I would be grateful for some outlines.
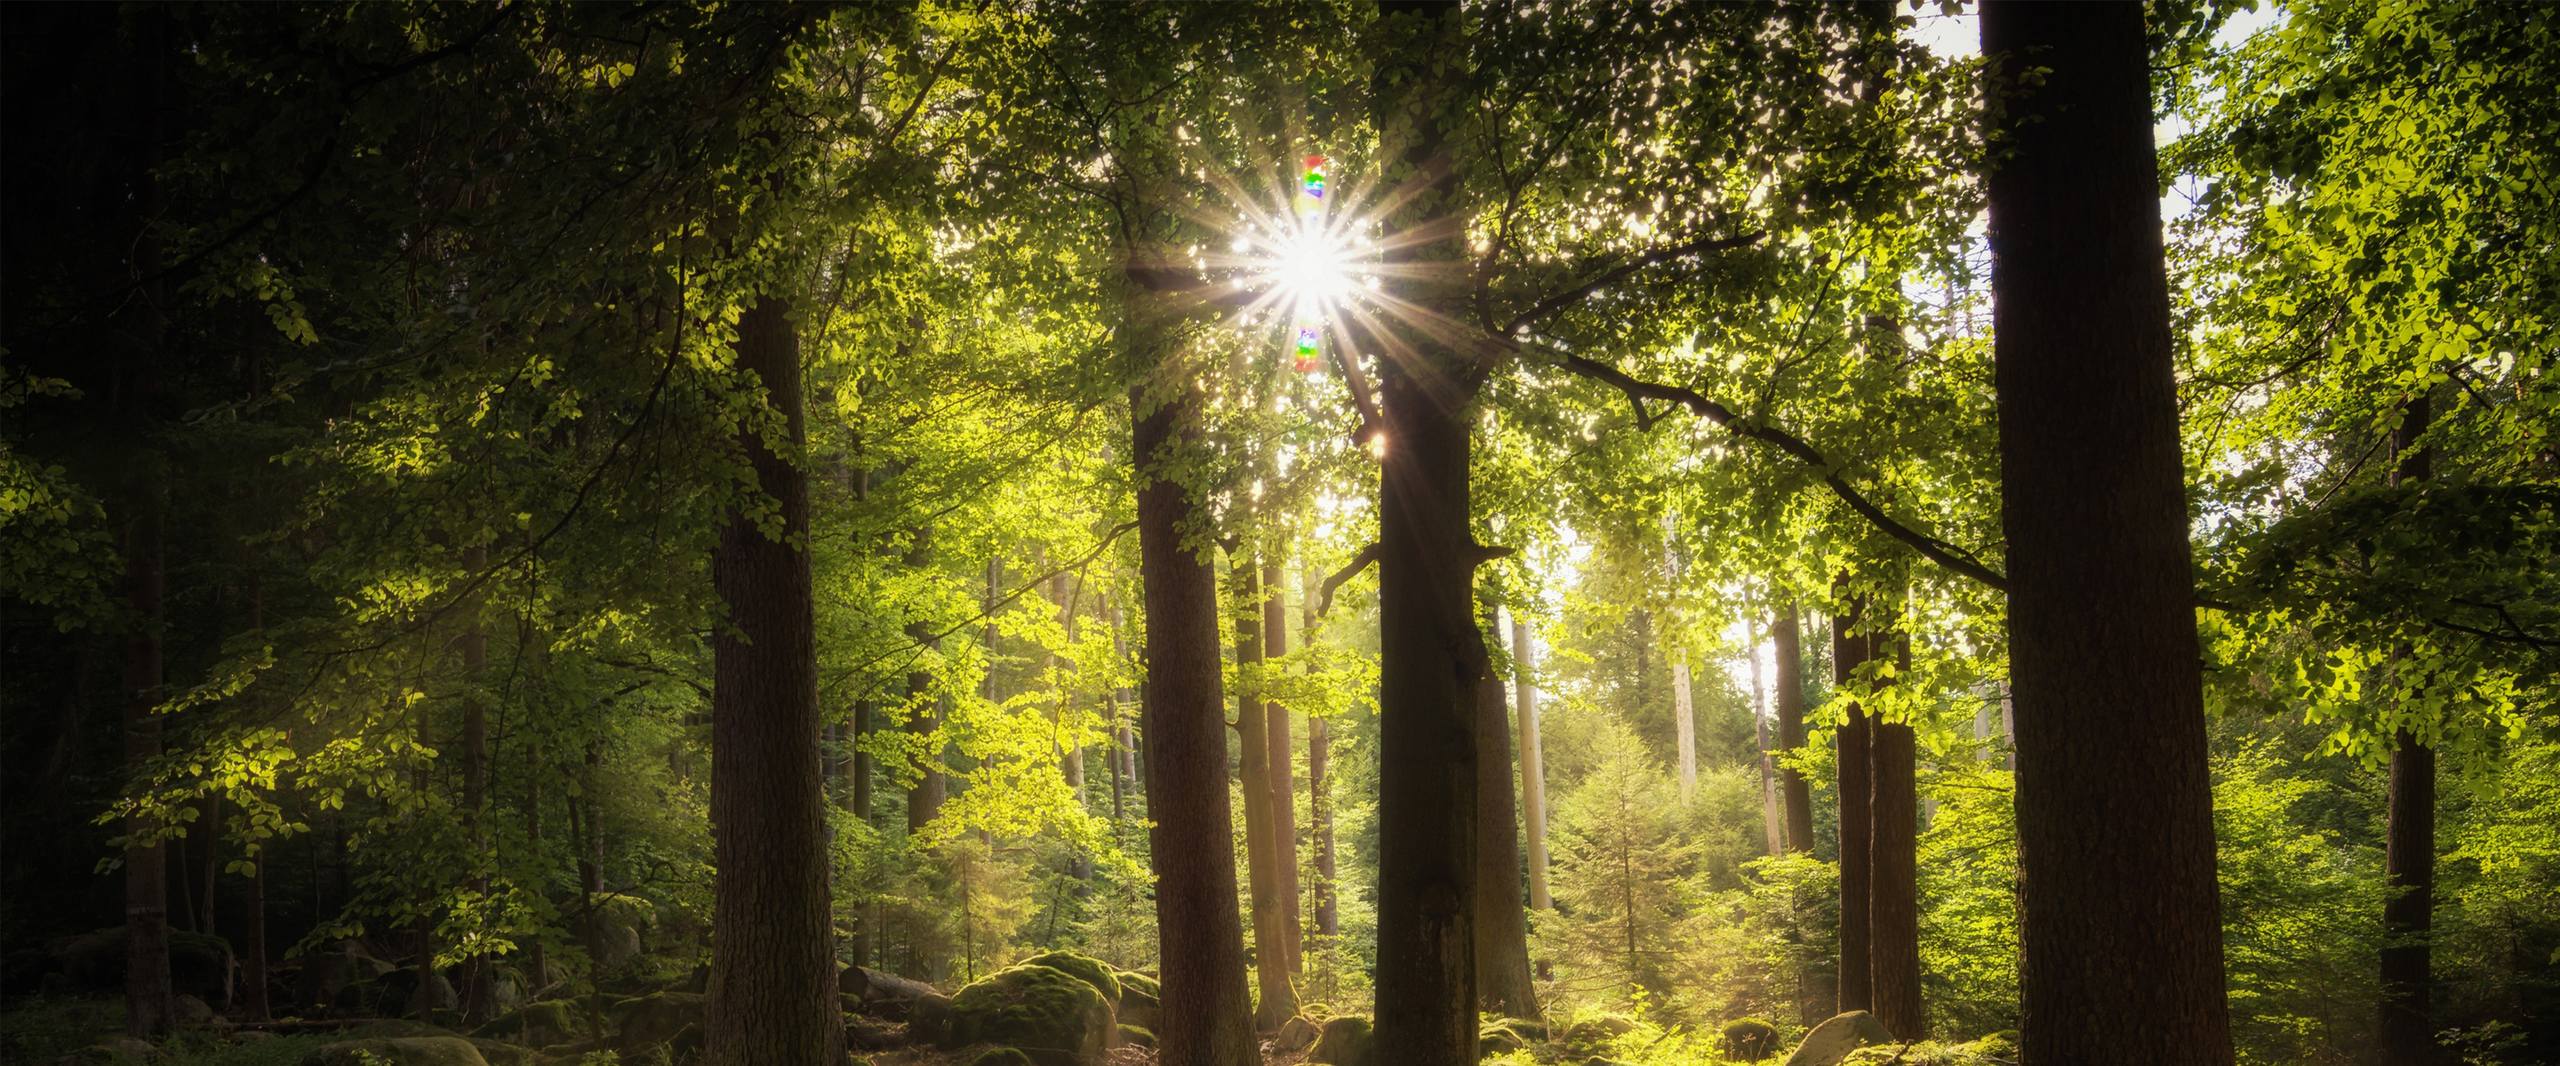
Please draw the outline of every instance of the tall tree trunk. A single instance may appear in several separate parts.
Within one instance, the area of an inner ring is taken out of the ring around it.
[[[1671,684],[1679,792],[1681,800],[1685,803],[1694,799],[1697,787],[1697,769],[1694,708],[1690,670],[1686,650],[1674,648],[1667,653],[1673,664]]]
[[[1869,966],[1871,1011],[1900,1040],[1919,1040],[1925,1035],[1917,929],[1916,870],[1917,813],[1914,729],[1909,723],[1873,718],[1870,724],[1871,773],[1869,893]],[[1908,639],[1880,617],[1868,643],[1872,655],[1894,649],[1901,667],[1908,668]]]
[[[1329,720],[1311,715],[1308,720],[1308,788],[1310,800],[1310,845],[1313,850],[1312,864],[1318,880],[1313,894],[1314,932],[1329,944],[1339,935],[1335,882],[1336,876],[1329,768]],[[1318,619],[1313,572],[1301,569],[1301,647],[1312,647]]]
[[[2206,737],[2162,238],[2143,9],[2133,2],[2061,6],[1994,0],[1981,13],[1982,50],[2014,76],[1995,128],[2010,147],[1988,176],[1995,352],[2018,771],[2016,794],[2022,883],[2021,999],[2026,1061],[2093,1066],[2231,1063]],[[2046,72],[2032,83],[2015,77],[2031,66]]]
[[[1231,566],[1235,601],[1235,658],[1238,676],[1238,776],[1244,801],[1250,900],[1255,945],[1254,964],[1259,994],[1253,1020],[1258,1030],[1273,1031],[1296,1014],[1296,1000],[1289,976],[1285,909],[1280,904],[1268,768],[1268,732],[1260,689],[1252,679],[1264,666],[1259,570],[1251,555],[1238,553]]]
[[[1526,941],[1527,927],[1512,786],[1507,701],[1501,678],[1488,669],[1478,682],[1477,711],[1478,824],[1477,883],[1474,924],[1478,1004],[1483,1010],[1506,1017],[1537,1018],[1539,1013]]]
[[[267,913],[267,870],[271,862],[270,849],[279,841],[273,837],[258,841],[247,858],[250,863],[250,890],[240,951],[243,973],[242,1020],[250,1022],[270,1021],[272,1011],[266,929]],[[263,584],[252,555],[246,578],[249,629],[263,639]]]
[[[1293,737],[1288,710],[1280,701],[1264,698],[1270,822],[1275,886],[1282,911],[1281,928],[1288,972],[1295,975],[1303,973],[1300,938],[1301,924],[1294,796]],[[1288,624],[1281,565],[1266,560],[1262,567],[1264,650],[1266,661],[1288,653]]]
[[[1872,722],[1862,706],[1853,702],[1837,735],[1840,912],[1838,1010],[1867,1010],[1873,1005],[1870,960],[1870,925],[1872,814]],[[1864,628],[1865,601],[1855,598],[1833,621],[1835,681],[1844,685],[1852,681],[1857,668],[1871,658],[1873,641]]]
[[[463,777],[463,819],[470,850],[471,874],[467,885],[476,896],[488,893],[485,816],[488,802],[488,754],[487,704],[479,689],[486,666],[487,632],[475,601],[458,641],[462,671],[467,689],[463,703],[462,749]],[[474,954],[464,968],[461,1006],[466,1022],[483,1022],[494,1013],[494,997],[489,986],[489,962],[484,954]],[[474,574],[487,567],[486,547],[475,545],[465,550],[463,565]]]
[[[1769,724],[1767,716],[1767,688],[1759,655],[1759,643],[1755,632],[1747,650],[1751,684],[1755,750],[1761,796],[1765,853],[1773,858],[1784,851],[1784,840],[1776,786]]]
[[[1552,909],[1548,878],[1548,865],[1542,743],[1534,666],[1535,651],[1527,626],[1514,615],[1510,626],[1514,666],[1520,751],[1521,797],[1526,847],[1529,906],[1537,911]]]
[[[931,670],[919,669],[907,673],[906,692],[909,710],[905,731],[922,739],[917,781],[907,792],[907,825],[911,835],[923,831],[938,814],[948,792],[941,754],[934,736],[940,726],[938,684]],[[915,528],[905,562],[913,570],[933,566],[932,532],[929,526]],[[905,626],[906,635],[921,646],[938,651],[939,643],[934,625],[927,619],[914,619]]]
[[[1052,742],[1060,760],[1063,780],[1074,795],[1078,812],[1086,810],[1085,751],[1080,741],[1070,739]],[[1062,571],[1050,579],[1050,596],[1056,604],[1065,642],[1071,646],[1077,638],[1077,621],[1067,576]],[[1056,680],[1057,692],[1053,713],[1053,728],[1064,731],[1069,725],[1069,716],[1073,707],[1072,688],[1061,666],[1062,660],[1052,653],[1049,657],[1049,671]],[[1094,874],[1091,857],[1079,849],[1069,858],[1069,873],[1079,882],[1089,882]]]
[[[1375,1061],[1403,1066],[1472,1066],[1478,1058],[1473,933],[1477,772],[1475,699],[1487,661],[1473,613],[1474,570],[1485,556],[1469,532],[1470,410],[1484,370],[1479,355],[1456,349],[1441,331],[1390,326],[1378,372],[1383,441],[1379,503],[1381,684]],[[1426,313],[1467,320],[1460,265],[1468,255],[1452,144],[1471,110],[1451,66],[1466,52],[1460,10],[1448,0],[1381,0],[1375,80],[1384,182],[1403,197],[1386,226],[1388,295]]]
[[[125,647],[123,728],[126,767],[136,777],[161,754],[161,724],[154,711],[163,694],[163,495],[156,470],[140,477],[124,539],[126,604],[136,621]],[[167,902],[167,843],[156,838],[161,829],[156,819],[138,815],[125,820],[125,832],[134,842],[125,847],[126,887],[126,1034],[147,1039],[169,1030],[174,1022]]]
[[[2389,769],[2386,832],[2386,899],[2383,917],[2385,940],[2380,956],[2380,1029],[2384,1054],[2392,1063],[2421,1064],[2442,1058],[2435,1044],[2430,1002],[2432,914],[2435,872],[2435,752],[2415,734],[2405,728],[2395,732]],[[2424,483],[2431,475],[2431,455],[2417,443],[2427,429],[2432,410],[2427,396],[2410,398],[2393,439],[2398,461],[2392,480],[2400,485]]]
[[[1806,700],[1798,614],[1793,603],[1780,604],[1772,624],[1773,662],[1776,679],[1773,707],[1780,747],[1792,752],[1805,744],[1804,714]],[[1781,768],[1780,775],[1787,847],[1791,851],[1809,854],[1815,841],[1809,781],[1797,770]]]
[[[1245,978],[1229,805],[1226,799],[1225,736],[1215,584],[1208,566],[1184,539],[1203,518],[1196,501],[1166,471],[1177,446],[1196,446],[1199,396],[1195,385],[1172,384],[1170,396],[1151,402],[1143,386],[1132,390],[1133,456],[1138,466],[1137,514],[1145,605],[1143,731],[1161,962],[1162,1024],[1158,1031],[1160,1060],[1197,1066],[1250,1066],[1258,1061]],[[1160,331],[1145,328],[1154,311],[1132,306],[1134,344],[1150,344]],[[1137,353],[1151,366],[1164,354],[1139,347]],[[1175,368],[1167,365],[1163,378],[1178,378]]]
[[[545,761],[545,746],[538,734],[527,746],[527,795],[524,815],[528,849],[534,855],[545,855],[542,780],[550,770]],[[543,938],[539,935],[528,938],[528,961],[525,993],[527,1001],[545,998],[540,994],[549,984],[547,949]],[[547,874],[528,888],[537,898],[548,897],[548,879]]]
[[[770,538],[746,509],[732,509],[713,559],[713,577],[731,625],[715,630],[711,807],[715,850],[713,935],[703,1055],[713,1065],[840,1063],[845,1057],[829,892],[828,841],[821,763],[811,570],[802,546],[810,529],[806,475],[798,463],[804,440],[799,347],[789,302],[767,292],[742,313],[737,328],[737,365],[764,388],[786,436],[770,441],[750,424],[738,436],[761,492],[776,501],[782,535]]]

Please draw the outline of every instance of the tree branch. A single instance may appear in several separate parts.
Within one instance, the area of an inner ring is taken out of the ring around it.
[[[1340,586],[1378,560],[1381,552],[1379,543],[1372,542],[1364,547],[1351,561],[1324,580],[1320,587],[1317,615],[1321,617],[1328,613],[1334,595]]]
[[[1668,247],[1654,249],[1634,258],[1612,263],[1604,256],[1597,271],[1580,283],[1539,300],[1516,316],[1500,330],[1502,336],[1512,336],[1578,303],[1600,289],[1617,282],[1645,268],[1680,258],[1751,246],[1766,237],[1765,230],[1738,236],[1703,238]]]

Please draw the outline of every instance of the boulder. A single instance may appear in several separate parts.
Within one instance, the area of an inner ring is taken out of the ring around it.
[[[623,1048],[637,1048],[671,1041],[689,1026],[697,1028],[705,1021],[707,996],[680,992],[660,992],[625,1000],[615,1011],[616,1045]]]
[[[1024,960],[1018,965],[1045,966],[1059,970],[1086,982],[1091,985],[1116,1007],[1122,998],[1122,986],[1111,967],[1097,959],[1070,951],[1050,951]]]
[[[172,991],[195,996],[218,1011],[229,1007],[235,970],[230,945],[220,937],[171,929],[169,935]],[[46,946],[54,968],[66,976],[70,989],[100,992],[121,991],[124,984],[125,956],[125,927],[114,926],[56,940]]]
[[[1569,1054],[1584,1056],[1602,1055],[1610,1050],[1617,1038],[1633,1031],[1636,1024],[1630,1019],[1616,1014],[1603,1014],[1580,1018],[1568,1024],[1556,1034],[1556,1039]]]
[[[950,1002],[948,1030],[940,1035],[943,1046],[953,1048],[981,1042],[1022,1049],[1038,1066],[1101,1066],[1109,1049],[1118,1042],[1118,1026],[1112,1005],[1091,983],[1047,966],[1015,966],[965,986]]]
[[[375,957],[358,941],[342,940],[294,960],[299,968],[291,1002],[312,1006],[333,1005],[348,986],[360,981],[375,981],[395,970],[393,964]]]
[[[1722,1028],[1723,1046],[1728,1057],[1748,1062],[1762,1061],[1772,1056],[1777,1048],[1777,1031],[1769,1022],[1756,1018],[1744,1018],[1729,1023]]]
[[[475,1037],[505,1040],[536,1048],[571,1042],[579,1038],[578,1013],[572,1000],[552,1000],[528,1004],[494,1019],[474,1032]]]
[[[128,1036],[115,1036],[73,1052],[57,1060],[57,1066],[87,1066],[91,1064],[113,1064],[144,1063],[157,1061],[159,1057],[158,1049],[147,1041]]]
[[[969,1066],[1036,1066],[1034,1060],[1020,1049],[1007,1047],[990,1049],[969,1060]]]
[[[1123,971],[1113,974],[1121,990],[1117,1006],[1118,1017],[1123,1023],[1151,1029],[1159,1027],[1161,1022],[1160,986],[1156,978],[1140,973]]]
[[[175,1021],[181,1026],[201,1026],[211,1024],[216,1018],[215,1012],[205,1001],[193,995],[181,993],[173,997],[173,1009]]]
[[[533,1051],[497,1040],[474,1038],[469,1040],[491,1066],[539,1066],[539,1057]]]
[[[1850,1011],[1825,1020],[1808,1033],[1785,1062],[1785,1066],[1840,1066],[1852,1052],[1870,1045],[1893,1042],[1892,1034],[1867,1011]]]
[[[886,1050],[902,1046],[909,1042],[905,1034],[892,1024],[857,1013],[848,1013],[845,1019],[845,1036],[848,1049],[854,1051],[867,1051]]]
[[[952,1022],[952,999],[937,993],[928,993],[919,997],[910,1005],[909,1032],[918,1042],[941,1043],[949,1034]]]
[[[1119,1027],[1121,1039],[1123,1043],[1146,1049],[1154,1049],[1158,1043],[1158,1038],[1153,1031],[1145,1027],[1127,1024],[1123,1024]]]
[[[1843,1066],[2017,1066],[2021,1057],[2015,1043],[1996,1034],[1970,1043],[1917,1042],[1908,1044],[1893,1042],[1874,1044],[1852,1052],[1843,1060]]]
[[[348,1040],[325,1045],[312,1051],[301,1060],[301,1066],[490,1066],[479,1049],[467,1039],[454,1036],[421,1036]]]
[[[1479,1049],[1482,1056],[1523,1049],[1546,1040],[1546,1028],[1536,1020],[1528,1019],[1494,1017],[1482,1022],[1479,1032]]]
[[[1321,1029],[1315,1022],[1303,1016],[1293,1016],[1279,1028],[1273,1039],[1273,1051],[1284,1054],[1290,1054],[1312,1046],[1321,1034]]]
[[[1309,1056],[1309,1061],[1341,1066],[1364,1066],[1372,1035],[1371,1021],[1365,1016],[1350,1015],[1333,1018],[1325,1022]]]
[[[839,977],[839,994],[858,1003],[864,1012],[893,1019],[909,1017],[915,1001],[926,996],[939,994],[931,985],[897,975],[853,965],[841,971]]]

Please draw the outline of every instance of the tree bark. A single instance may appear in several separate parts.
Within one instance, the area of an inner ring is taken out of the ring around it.
[[[1762,809],[1765,853],[1773,858],[1784,851],[1784,838],[1776,784],[1769,724],[1765,709],[1768,705],[1767,688],[1759,655],[1758,639],[1755,632],[1747,650],[1752,690],[1752,711],[1755,749]]]
[[[1667,653],[1672,662],[1672,692],[1679,793],[1684,804],[1694,799],[1697,787],[1697,772],[1694,709],[1690,670],[1685,649],[1672,649]]]
[[[1534,649],[1527,626],[1515,616],[1510,624],[1520,741],[1520,775],[1530,908],[1547,911],[1553,907],[1549,889],[1543,761],[1537,693],[1534,677]]]
[[[2431,948],[2435,853],[2435,752],[2415,734],[2396,729],[2389,768],[2386,832],[2386,899],[2383,918],[2385,939],[2380,955],[2380,1032],[2384,1052],[2390,1063],[2419,1064],[2440,1060],[2431,1017]],[[2424,483],[2431,475],[2431,455],[2418,444],[2432,415],[2429,400],[2422,394],[2408,401],[2393,443],[2399,460],[2392,479],[2398,484]]]
[[[1919,1040],[1926,1034],[1921,988],[1917,924],[1916,875],[1917,808],[1914,729],[1909,723],[1872,718],[1870,741],[1871,771],[1869,894],[1869,969],[1871,1009],[1879,1021],[1900,1040]],[[1908,667],[1908,638],[1880,617],[1868,641],[1871,654],[1895,648],[1901,667]]]
[[[1861,704],[1851,703],[1837,737],[1840,911],[1838,1009],[1842,1011],[1871,1009],[1870,916],[1872,841],[1872,723]],[[1873,642],[1864,628],[1865,600],[1855,598],[1833,621],[1835,682],[1844,685],[1853,681],[1855,670],[1871,657]]]
[[[1474,926],[1478,1005],[1484,1010],[1501,1016],[1532,1019],[1540,1017],[1528,953],[1519,846],[1511,780],[1506,697],[1500,677],[1488,669],[1478,683],[1478,840]]]
[[[1198,1066],[1252,1066],[1260,1060],[1251,1029],[1232,854],[1233,832],[1226,795],[1225,738],[1215,586],[1208,566],[1183,538],[1201,517],[1196,500],[1166,472],[1170,450],[1196,441],[1199,395],[1194,385],[1177,384],[1162,402],[1150,403],[1143,386],[1132,390],[1133,456],[1138,468],[1137,513],[1145,607],[1143,714],[1144,751],[1161,955],[1162,1024],[1158,1031],[1160,1061]],[[1145,327],[1152,310],[1131,308],[1133,344],[1150,344],[1158,331]],[[1140,349],[1143,365],[1154,365],[1161,353]]]
[[[1476,689],[1487,662],[1473,613],[1473,572],[1484,556],[1468,530],[1471,408],[1483,369],[1479,355],[1455,349],[1445,332],[1390,324],[1377,376],[1383,438],[1379,503],[1381,675],[1376,1061],[1404,1066],[1472,1066],[1478,1060],[1473,921],[1477,835]],[[1386,222],[1388,295],[1426,313],[1467,321],[1460,266],[1467,254],[1452,144],[1470,109],[1451,66],[1465,54],[1460,10],[1447,0],[1382,0],[1374,87],[1385,179],[1405,196]]]
[[[907,825],[911,835],[922,832],[938,814],[946,796],[947,786],[940,753],[932,736],[939,729],[937,682],[932,671],[920,669],[908,673],[905,687],[910,712],[904,729],[921,739],[924,749],[917,755],[918,777],[907,793]],[[906,560],[908,567],[921,569],[934,564],[930,527],[914,529]],[[931,621],[917,618],[904,627],[907,637],[922,646],[938,650],[940,644]]]
[[[1269,822],[1277,896],[1282,912],[1281,931],[1287,971],[1293,975],[1302,974],[1298,864],[1294,794],[1293,753],[1294,743],[1288,710],[1280,701],[1264,699],[1264,716],[1268,739],[1266,747]],[[1263,585],[1262,620],[1266,661],[1288,654],[1288,624],[1281,565],[1266,560],[1261,573]]]
[[[125,642],[123,727],[126,770],[137,777],[161,754],[161,724],[154,711],[161,699],[164,680],[161,630],[164,620],[163,521],[164,497],[155,471],[140,478],[124,540],[126,602],[136,621]],[[157,819],[136,815],[125,820],[125,833],[136,842],[125,845],[126,891],[126,1033],[149,1040],[175,1025],[167,905],[167,844],[156,837],[161,830]]]
[[[2232,1063],[2199,661],[2143,13],[2133,2],[2060,6],[1995,0],[1981,11],[1982,50],[2011,75],[2013,91],[1994,123],[2010,148],[1988,176],[1995,352],[2018,771],[2016,793],[2022,885],[2021,1007],[2026,1061],[2094,1066]],[[2047,72],[2029,85],[2017,76],[2031,66]]]
[[[1289,978],[1284,909],[1280,904],[1268,768],[1268,733],[1260,689],[1252,679],[1264,666],[1259,570],[1251,555],[1238,553],[1231,566],[1235,601],[1235,658],[1238,676],[1237,773],[1244,801],[1249,879],[1249,901],[1254,933],[1254,966],[1259,993],[1253,1020],[1258,1031],[1273,1031],[1297,1013],[1294,989]]]
[[[467,690],[462,705],[463,820],[470,849],[471,874],[467,886],[476,894],[485,895],[488,890],[485,819],[488,797],[488,752],[487,703],[480,693],[481,677],[486,668],[487,634],[475,600],[466,610],[471,610],[458,641],[462,672]],[[494,1012],[493,990],[488,987],[489,964],[485,954],[474,954],[464,966],[461,1005],[466,1022],[485,1022]],[[475,545],[464,551],[463,566],[473,574],[487,567],[486,547]]]
[[[739,317],[736,359],[751,381],[761,383],[786,436],[770,441],[750,424],[738,436],[760,490],[779,506],[782,537],[770,538],[744,509],[732,510],[713,559],[714,582],[732,625],[715,630],[711,807],[715,849],[714,920],[703,1055],[714,1066],[843,1062],[846,1053],[838,996],[821,761],[811,571],[804,545],[810,528],[806,478],[798,462],[804,439],[798,338],[788,302],[768,292]]]
[[[1777,676],[1772,708],[1781,748],[1792,751],[1805,744],[1803,668],[1798,614],[1792,602],[1779,607],[1772,625],[1773,665]],[[1800,771],[1781,767],[1780,774],[1787,848],[1792,852],[1809,853],[1814,845],[1814,833],[1809,782]]]
[[[1317,883],[1313,889],[1314,932],[1330,945],[1339,932],[1335,895],[1335,863],[1329,769],[1329,720],[1311,715],[1308,720],[1308,747],[1309,837]],[[1311,570],[1302,568],[1300,575],[1301,605],[1301,647],[1313,647],[1318,619],[1315,577]]]

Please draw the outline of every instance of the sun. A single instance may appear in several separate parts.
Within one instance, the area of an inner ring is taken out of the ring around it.
[[[1310,216],[1297,219],[1280,233],[1250,247],[1258,279],[1294,317],[1322,320],[1340,309],[1357,291],[1358,256],[1356,246],[1347,233],[1338,232],[1320,217]]]

